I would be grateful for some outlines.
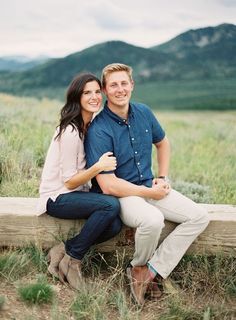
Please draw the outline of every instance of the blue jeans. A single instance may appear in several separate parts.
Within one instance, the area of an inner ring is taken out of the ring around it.
[[[120,211],[120,205],[118,199],[112,196],[89,192],[75,191],[68,193],[59,195],[54,202],[51,198],[47,202],[47,214],[53,217],[64,219],[86,219],[85,223],[82,228],[79,234],[65,242],[66,253],[72,257],[81,260],[88,251],[90,247],[96,243],[103,242],[110,239],[120,232],[122,225],[119,215]]]

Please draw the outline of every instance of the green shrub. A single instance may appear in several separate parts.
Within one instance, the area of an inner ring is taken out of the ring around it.
[[[52,288],[45,280],[39,279],[36,283],[32,283],[27,285],[21,286],[18,289],[18,293],[21,299],[26,302],[33,304],[50,303],[52,300],[54,296],[54,292]]]
[[[212,202],[212,198],[211,193],[209,186],[204,186],[196,182],[176,181],[177,182],[173,182],[172,185],[173,188],[189,198],[198,203],[210,203]]]

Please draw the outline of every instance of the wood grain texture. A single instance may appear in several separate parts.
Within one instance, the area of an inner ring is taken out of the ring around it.
[[[45,248],[48,248],[59,241],[79,232],[83,224],[83,220],[68,220],[52,218],[46,214],[39,216],[36,215],[36,209],[37,198],[26,198],[0,197],[0,246],[7,246],[20,247],[32,243]],[[236,254],[236,205],[210,204],[198,204],[205,207],[210,215],[210,223],[206,229],[189,248],[188,252],[203,254],[210,254],[220,252],[227,254]],[[97,246],[97,250],[104,252],[109,252],[117,250],[125,250],[128,254],[134,251],[134,243],[133,238],[134,230],[124,226],[121,233],[114,238]],[[161,236],[160,243],[176,226],[176,224],[166,221],[166,225]]]

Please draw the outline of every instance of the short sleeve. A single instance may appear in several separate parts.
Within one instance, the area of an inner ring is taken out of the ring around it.
[[[105,131],[97,126],[92,125],[89,129],[85,139],[85,150],[87,167],[90,167],[96,163],[103,154],[109,151],[114,152],[113,144],[111,136]],[[112,171],[106,172],[108,171],[104,172],[101,173],[111,173]]]
[[[147,107],[147,109],[146,111],[150,122],[152,127],[152,141],[153,143],[157,143],[161,141],[165,136],[165,132],[164,130],[157,119],[152,111]]]

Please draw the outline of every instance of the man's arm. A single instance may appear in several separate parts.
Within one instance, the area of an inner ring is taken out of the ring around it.
[[[159,142],[155,144],[157,152],[158,171],[158,176],[168,176],[170,159],[170,145],[169,141],[167,137],[166,137]]]
[[[154,185],[150,188],[142,185],[136,185],[118,177],[114,174],[99,174],[96,178],[99,185],[103,192],[103,193],[119,197],[136,196],[144,197],[159,200],[165,197],[169,192],[169,184],[165,183]]]

